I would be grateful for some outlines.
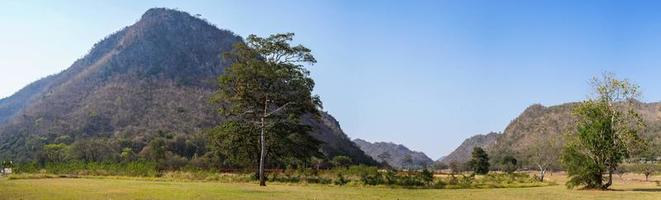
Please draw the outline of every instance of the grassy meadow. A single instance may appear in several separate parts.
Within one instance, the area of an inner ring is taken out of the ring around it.
[[[587,199],[621,199],[656,200],[661,199],[661,188],[656,181],[661,181],[660,177],[656,176],[649,182],[643,182],[644,176],[631,174],[615,178],[616,181],[611,191],[581,190],[569,190],[562,184],[565,178],[562,174],[556,174],[547,178],[560,184],[551,186],[523,188],[473,189],[415,189],[393,188],[381,186],[364,186],[354,185],[338,186],[334,185],[270,183],[268,187],[260,187],[255,183],[229,183],[193,181],[167,181],[155,179],[148,179],[113,177],[52,178],[36,179],[17,179],[11,180],[6,177],[0,178],[0,200],[33,199],[181,199],[491,199]]]

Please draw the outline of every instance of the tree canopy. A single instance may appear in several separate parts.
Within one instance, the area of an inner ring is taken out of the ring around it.
[[[469,162],[471,167],[475,174],[479,174],[483,175],[488,173],[490,165],[489,161],[489,157],[487,153],[481,148],[476,146],[473,150],[472,154],[472,158]]]
[[[302,123],[303,117],[317,117],[321,104],[319,97],[312,94],[314,82],[303,65],[317,63],[309,49],[301,45],[291,46],[290,43],[293,39],[294,33],[273,34],[266,38],[250,35],[245,43],[237,43],[232,51],[223,57],[233,63],[219,78],[219,89],[211,100],[220,105],[219,113],[226,120],[214,129],[212,136],[215,150],[232,165],[239,167],[254,168],[260,159],[260,130],[265,132],[266,157],[271,165],[285,166],[295,160],[302,162],[307,162],[314,156],[321,157],[319,150],[319,142],[310,135],[311,127]]]

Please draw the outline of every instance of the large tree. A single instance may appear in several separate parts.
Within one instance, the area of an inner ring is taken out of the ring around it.
[[[582,185],[588,188],[606,189],[612,185],[612,176],[618,166],[624,159],[644,146],[638,135],[640,131],[644,126],[642,119],[633,109],[635,98],[639,96],[639,87],[626,80],[618,80],[611,74],[606,74],[601,78],[595,78],[592,82],[595,92],[593,97],[581,103],[575,108],[574,113],[577,117],[576,132],[569,134],[562,156],[562,161],[566,168],[570,178],[566,185],[570,188]]]
[[[304,68],[304,64],[313,64],[317,62],[309,49],[301,45],[293,46],[289,44],[293,39],[294,33],[273,34],[265,39],[251,34],[244,43],[237,43],[232,52],[224,56],[234,64],[225,70],[219,79],[219,90],[214,96],[213,101],[221,105],[219,112],[225,120],[215,130],[213,136],[216,149],[233,164],[245,167],[253,167],[258,166],[258,172],[260,179],[260,185],[265,185],[264,172],[265,161],[268,157],[272,163],[295,159],[306,161],[313,156],[319,156],[319,142],[310,135],[311,127],[306,125],[302,124],[302,117],[308,115],[312,117],[318,116],[321,102],[318,96],[311,94],[315,83],[309,76],[309,71]]]

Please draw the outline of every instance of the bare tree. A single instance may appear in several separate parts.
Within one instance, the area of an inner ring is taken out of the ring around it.
[[[559,136],[542,135],[532,143],[524,153],[527,154],[528,160],[532,165],[539,170],[539,180],[543,182],[546,173],[554,164],[558,162],[560,154],[562,147]]]

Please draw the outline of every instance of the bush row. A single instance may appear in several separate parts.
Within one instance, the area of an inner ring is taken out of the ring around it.
[[[393,187],[420,188],[488,188],[511,187],[528,187],[546,185],[525,174],[490,174],[477,178],[473,175],[452,175],[445,177],[434,177],[433,173],[427,170],[406,172],[402,171],[382,170],[375,167],[360,165],[354,166],[340,167],[329,170],[316,170],[311,168],[276,170],[269,172],[267,177],[270,182],[291,183],[325,184],[344,185],[368,185],[372,186],[381,185]],[[68,178],[82,176],[102,176],[141,177],[154,178],[160,180],[197,181],[242,182],[256,181],[257,177],[252,173],[226,173],[190,168],[174,171],[159,171],[156,162],[136,161],[134,162],[118,163],[104,162],[100,163],[92,162],[47,163],[43,165],[36,163],[30,163],[18,164],[15,169],[18,174],[15,178],[63,177]],[[29,175],[21,175],[23,173]]]

